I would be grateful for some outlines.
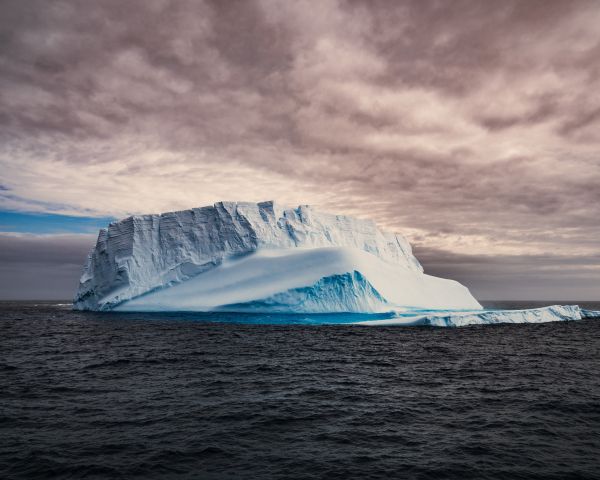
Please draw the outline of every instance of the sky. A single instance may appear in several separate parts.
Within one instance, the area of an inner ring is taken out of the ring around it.
[[[262,201],[272,199],[287,205],[310,204],[322,210],[373,219],[383,228],[407,235],[427,273],[460,280],[480,299],[600,300],[600,2],[572,0],[440,1],[229,0],[225,1],[157,0],[36,1],[4,0],[0,4],[0,298],[72,298],[86,254],[94,244],[98,228],[115,219],[138,213],[157,213],[212,204],[220,200]]]

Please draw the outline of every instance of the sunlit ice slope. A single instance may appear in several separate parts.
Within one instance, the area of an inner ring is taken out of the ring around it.
[[[249,311],[291,313],[374,312],[401,310],[406,307],[440,309],[477,309],[482,308],[465,287],[454,281],[437,278],[381,259],[370,253],[351,247],[327,247],[259,250],[244,256],[229,259],[212,269],[177,285],[153,291],[118,305],[115,309],[122,311]]]

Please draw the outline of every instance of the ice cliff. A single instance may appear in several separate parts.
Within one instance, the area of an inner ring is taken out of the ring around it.
[[[219,202],[212,206],[162,214],[133,216],[111,224],[100,232],[96,245],[88,257],[73,306],[82,310],[113,310],[157,311],[174,310],[203,311],[227,310],[289,312],[373,312],[406,308],[455,309],[478,309],[482,308],[465,287],[456,282],[425,275],[406,238],[398,234],[381,231],[372,221],[319,212],[307,206],[288,208],[274,203]]]

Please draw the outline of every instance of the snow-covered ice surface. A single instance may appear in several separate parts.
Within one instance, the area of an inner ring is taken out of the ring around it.
[[[111,224],[99,233],[97,244],[88,257],[73,307],[82,310],[108,310],[146,312],[186,311],[191,312],[229,312],[293,314],[335,314],[343,313],[380,314],[376,319],[357,322],[368,325],[415,325],[460,326],[480,323],[535,322],[574,320],[596,315],[573,306],[555,306],[530,310],[496,311],[483,309],[467,288],[455,281],[426,275],[412,252],[409,242],[401,235],[382,231],[371,221],[318,212],[307,206],[288,208],[273,203],[220,202],[212,206],[162,214],[134,216]],[[356,317],[349,317],[348,322],[356,322]],[[325,315],[321,323],[329,323]]]

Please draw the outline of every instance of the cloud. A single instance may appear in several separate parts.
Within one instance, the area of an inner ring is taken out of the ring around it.
[[[96,235],[68,234],[41,235],[0,233],[0,299],[71,299],[76,289],[78,279],[82,271],[84,262],[96,239]]]
[[[43,235],[8,233],[0,233],[0,263],[5,265],[15,263],[21,264],[27,262],[38,264],[42,263],[50,265],[73,264],[82,268],[84,261],[95,242],[97,235],[79,234],[53,234]]]
[[[513,300],[579,301],[595,301],[598,297],[598,286],[600,282],[600,255],[583,256],[561,255],[493,255],[459,254],[447,251],[416,246],[414,253],[420,260],[426,272],[432,275],[443,277],[451,277],[466,285],[477,298],[483,300],[492,300],[496,299]]]
[[[0,8],[0,167],[2,171],[0,208],[73,214],[124,216],[131,213],[160,212],[208,204],[221,199],[262,200],[273,198],[288,204],[311,203],[327,210],[373,218],[384,227],[407,232],[416,244],[449,252],[569,256],[594,255],[598,247],[600,208],[600,101],[594,93],[600,89],[600,5],[593,1],[510,1],[487,4],[473,0],[388,2],[255,0],[242,2],[146,0],[129,1],[101,0],[90,4],[68,1],[7,1]]]

